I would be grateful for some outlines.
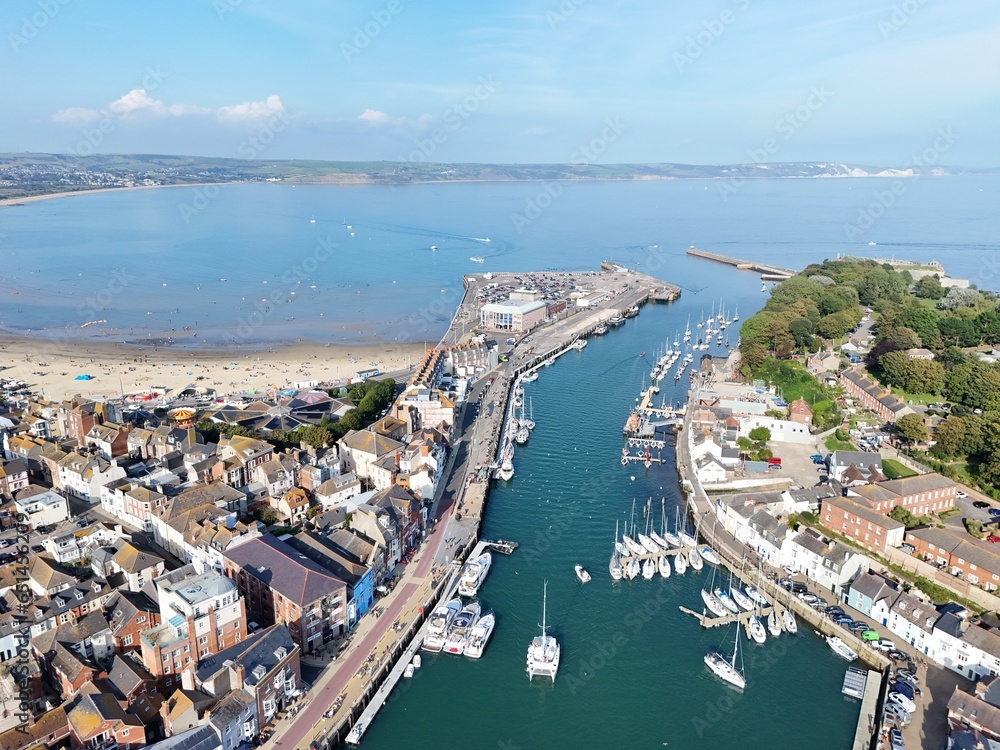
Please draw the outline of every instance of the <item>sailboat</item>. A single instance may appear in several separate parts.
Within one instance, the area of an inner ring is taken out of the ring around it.
[[[687,343],[690,341],[692,334],[690,327],[690,316],[689,314],[686,327],[683,338],[683,342]]]
[[[633,581],[640,573],[641,567],[639,561],[634,557],[629,559],[625,569],[625,577]]]
[[[742,659],[739,653],[739,640],[740,628],[737,624],[732,659],[727,659],[717,651],[711,650],[704,656],[704,661],[714,674],[736,689],[744,690],[746,683]],[[739,660],[739,666],[736,665]]]
[[[734,314],[732,318],[732,322],[736,323],[739,319],[738,310],[738,305],[736,305],[734,310]]]
[[[797,623],[794,614],[790,609],[791,593],[791,589],[788,592],[789,605],[782,609],[782,623],[784,630],[790,634],[794,634],[797,633]]]
[[[699,571],[703,569],[703,561],[701,555],[694,547],[690,547],[687,551],[688,562],[695,571]]]
[[[757,614],[752,614],[748,621],[748,626],[752,639],[759,644],[764,644],[766,641],[766,632]]]
[[[547,602],[547,580],[543,585],[543,615],[540,635],[533,638],[527,652],[526,670],[531,680],[537,675],[549,677],[554,681],[558,670],[561,649],[555,637],[547,634],[546,614]]]
[[[702,597],[707,607],[715,614],[720,617],[725,616],[729,613],[729,606],[720,600],[717,594],[720,590],[715,587],[715,579],[718,569],[717,567],[713,567],[712,577],[708,587],[702,589]],[[694,549],[690,551],[698,554]]]
[[[609,572],[613,580],[617,581],[621,580],[623,573],[618,550],[619,543],[617,542],[618,536],[618,522],[616,522],[615,546],[612,553],[609,564]]]
[[[677,574],[682,575],[686,572],[687,566],[687,561],[683,551],[673,556],[673,561],[674,565],[674,569]]]
[[[643,562],[642,574],[644,579],[650,580],[655,576],[657,568],[656,564],[652,558],[648,558]]]
[[[657,562],[659,571],[662,578],[669,578],[671,573],[671,568],[669,556],[664,555],[659,557]]]

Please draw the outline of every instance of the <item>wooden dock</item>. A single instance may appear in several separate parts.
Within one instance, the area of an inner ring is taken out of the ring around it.
[[[650,386],[642,395],[637,411],[647,415],[653,415],[662,417],[666,419],[681,419],[685,413],[685,408],[674,409],[660,408],[652,405],[655,394],[654,391],[654,386]]]
[[[782,280],[794,276],[797,272],[792,270],[761,263],[731,257],[699,249],[691,246],[687,251],[688,255],[711,260],[733,266],[740,270],[750,270],[771,276],[775,280]]]

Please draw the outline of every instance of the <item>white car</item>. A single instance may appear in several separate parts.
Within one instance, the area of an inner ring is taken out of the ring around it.
[[[887,702],[884,707],[884,714],[887,719],[897,722],[901,726],[907,726],[911,720],[910,714],[900,704],[892,702]]]
[[[895,646],[894,642],[888,639],[881,639],[878,641],[872,643],[873,647],[880,651],[885,652],[895,650],[896,646]]]
[[[968,497],[968,494],[962,491],[958,491],[955,496],[959,499],[964,499]]]
[[[887,698],[887,701],[898,705],[910,714],[914,713],[916,710],[916,706],[914,702],[901,693],[895,692],[890,692]]]

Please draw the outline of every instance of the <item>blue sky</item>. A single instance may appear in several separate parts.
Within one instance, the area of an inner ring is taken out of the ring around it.
[[[101,0],[4,0],[0,21],[0,92],[0,151],[167,153],[238,157],[529,163],[570,161],[719,163],[758,161],[825,161],[898,166],[931,148],[941,130],[953,135],[940,163],[971,167],[1000,166],[996,128],[1000,118],[1000,19],[995,0],[808,3],[801,0],[716,0],[696,3],[626,0],[548,0],[496,2],[381,0],[375,2],[223,0]]]

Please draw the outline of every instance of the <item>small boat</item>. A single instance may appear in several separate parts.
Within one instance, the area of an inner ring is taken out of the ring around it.
[[[558,669],[560,657],[560,646],[555,637],[547,634],[546,615],[547,591],[547,581],[543,586],[543,614],[540,635],[533,638],[527,651],[526,670],[531,680],[537,675],[550,677],[554,683]]]
[[[793,612],[789,608],[784,608],[781,615],[782,621],[782,625],[785,631],[790,634],[794,634],[797,633],[797,623]]]
[[[748,622],[748,626],[752,639],[759,644],[762,644],[766,642],[766,631],[758,616],[755,614],[750,616]]]
[[[533,371],[521,377],[521,382],[528,383],[536,381],[539,377],[537,371]]]
[[[755,606],[754,602],[747,597],[745,595],[737,586],[734,585],[730,587],[730,593],[733,599],[742,610],[749,611],[754,610]]]
[[[848,661],[853,661],[858,658],[858,654],[854,651],[842,640],[838,637],[834,636],[827,636],[826,640],[830,648],[840,657]]]
[[[311,217],[310,222],[311,223],[316,223],[316,221],[314,217]]]
[[[717,599],[713,593],[705,589],[701,589],[701,596],[708,610],[719,617],[723,617],[729,614],[729,613],[725,606]]]
[[[661,547],[651,538],[645,534],[641,533],[637,535],[639,544],[641,544],[645,551],[651,554],[657,554],[661,551]]]
[[[688,562],[695,571],[699,571],[703,569],[703,562],[701,557],[697,550],[693,546],[687,550]]]
[[[470,256],[470,261],[478,263],[484,263],[485,259],[479,256]]]
[[[443,648],[443,652],[460,655],[464,652],[472,628],[478,620],[481,613],[481,606],[477,600],[464,607],[454,620],[448,631]]]
[[[476,595],[490,569],[492,562],[492,555],[488,551],[475,558],[466,562],[458,586],[458,592],[460,596],[470,597]]]
[[[769,632],[772,637],[776,637],[781,634],[782,630],[779,618],[774,609],[773,608],[767,617],[767,627]]]
[[[741,667],[737,667],[739,636],[740,629],[737,625],[732,658],[728,660],[716,651],[709,651],[704,658],[705,663],[715,675],[736,689],[743,690],[746,686],[746,682],[741,659],[740,660]]]
[[[431,248],[432,251],[436,251],[438,248],[438,246],[434,245],[432,245]]]
[[[593,330],[594,334],[598,335],[602,335],[608,332],[608,328],[605,324],[600,324]]]
[[[617,314],[608,320],[608,324],[611,326],[617,326],[622,325],[625,321],[625,317],[619,314]]]
[[[671,568],[669,556],[664,555],[659,557],[657,563],[659,572],[662,578],[669,578],[671,573]]]
[[[675,572],[680,575],[684,574],[687,568],[687,563],[685,555],[683,553],[674,555],[673,560]]]
[[[698,552],[704,560],[716,566],[720,565],[720,560],[713,550],[708,545],[703,545],[698,548]]]
[[[587,570],[582,566],[578,564],[574,566],[575,571],[577,576],[581,583],[585,584],[591,581],[591,576]]]
[[[411,663],[414,669],[419,669],[422,664],[422,659],[419,653],[414,655]]]
[[[579,351],[586,347],[587,343],[586,339],[578,338],[569,346],[574,349]]]
[[[766,293],[767,292],[767,288],[766,283],[762,282],[761,291],[762,293]]]
[[[492,635],[495,625],[495,617],[493,612],[489,612],[477,621],[470,632],[469,638],[465,648],[464,655],[470,658],[477,659],[481,657]]]
[[[555,364],[556,361],[555,357],[552,357],[546,360],[542,363],[546,366],[550,366]]]
[[[726,609],[733,613],[738,613],[739,611],[738,607],[729,594],[720,587],[716,587],[713,591],[713,593],[718,600],[726,607]]]
[[[423,650],[434,652],[440,652],[443,647],[447,631],[454,619],[462,609],[461,600],[456,598],[451,600],[445,604],[439,605],[432,613],[429,619],[428,629],[422,645]]]
[[[643,578],[650,581],[655,575],[658,567],[652,558],[648,558],[643,562],[642,571]]]
[[[519,547],[518,543],[513,541],[498,539],[498,540],[488,543],[493,550],[505,555],[510,555]]]
[[[414,673],[414,668],[412,664],[407,664],[404,670],[403,674],[404,678],[412,678]]]

